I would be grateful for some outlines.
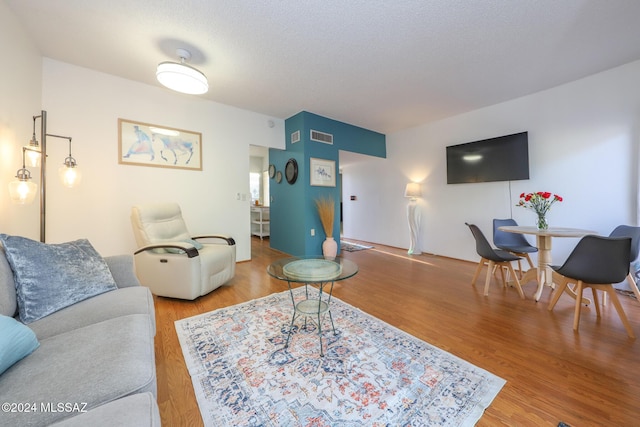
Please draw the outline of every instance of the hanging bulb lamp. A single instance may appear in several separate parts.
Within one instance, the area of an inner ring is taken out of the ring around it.
[[[63,165],[58,169],[59,177],[65,187],[72,188],[80,183],[82,176],[80,169],[77,166],[77,161],[72,157],[71,150],[71,144],[72,138],[68,137],[63,137],[69,139],[69,155],[65,159]]]
[[[25,168],[25,150],[23,147],[23,167],[17,171],[15,179],[9,183],[9,189],[10,197],[13,203],[23,205],[32,203],[37,192],[37,185],[31,181],[31,172]]]

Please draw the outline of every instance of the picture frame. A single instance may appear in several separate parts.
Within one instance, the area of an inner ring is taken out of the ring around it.
[[[170,168],[202,171],[202,133],[192,131],[118,118],[118,164]]]
[[[310,158],[310,185],[314,186],[336,187],[336,180],[335,161],[316,158]]]

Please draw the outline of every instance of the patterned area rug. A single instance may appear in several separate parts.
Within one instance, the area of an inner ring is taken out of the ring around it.
[[[340,245],[341,243],[341,250],[351,252],[369,249],[373,248],[373,246],[369,246],[356,243],[352,242],[344,241],[341,240]]]
[[[319,341],[316,326],[312,321],[296,320],[288,350],[284,348],[293,310],[289,290],[266,297],[175,322],[178,335],[205,426],[453,426],[467,426],[474,425],[505,383],[503,379],[395,328],[335,298],[331,299],[331,311],[335,325],[336,335],[332,331],[329,316],[322,323],[325,357],[319,357]],[[297,302],[304,296],[304,287],[293,290]]]

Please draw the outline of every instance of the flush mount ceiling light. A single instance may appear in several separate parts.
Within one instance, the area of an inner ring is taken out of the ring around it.
[[[180,58],[180,62],[165,61],[158,64],[156,75],[158,81],[167,88],[183,93],[190,94],[205,94],[208,90],[208,84],[206,76],[201,72],[195,68],[185,64],[191,57],[191,53],[184,49],[177,49],[175,54]]]

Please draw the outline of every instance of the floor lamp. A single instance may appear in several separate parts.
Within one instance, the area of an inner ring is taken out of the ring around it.
[[[421,187],[419,183],[411,182],[406,185],[405,192],[405,197],[410,198],[407,208],[407,215],[410,232],[410,246],[408,252],[411,255],[417,255],[421,254],[420,248],[418,250],[417,244],[419,232],[420,220],[420,214],[417,203],[417,198],[421,196]]]
[[[24,205],[33,202],[37,189],[37,185],[31,181],[31,173],[26,167],[26,157],[28,153],[31,166],[40,168],[40,241],[44,243],[46,236],[46,171],[47,149],[47,137],[66,139],[69,143],[69,156],[65,158],[63,164],[59,169],[59,175],[64,186],[71,188],[80,183],[81,175],[76,162],[71,153],[71,137],[56,135],[47,133],[47,113],[43,110],[39,116],[33,116],[33,135],[29,145],[22,148],[22,168],[17,171],[15,179],[9,183],[10,196],[13,203]],[[40,118],[40,144],[36,137],[36,120]]]

